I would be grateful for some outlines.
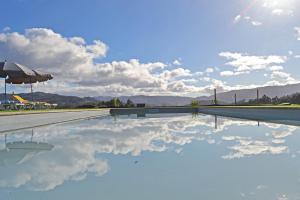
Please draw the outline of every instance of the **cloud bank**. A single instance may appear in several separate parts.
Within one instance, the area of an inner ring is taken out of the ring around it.
[[[21,63],[35,69],[43,70],[54,75],[55,79],[48,82],[46,87],[41,84],[35,84],[35,91],[41,91],[83,96],[93,96],[108,95],[112,96],[125,95],[166,95],[199,96],[212,94],[213,89],[217,88],[219,92],[235,89],[250,88],[249,84],[245,85],[231,86],[225,81],[216,78],[219,67],[202,67],[206,70],[193,72],[183,65],[181,58],[176,59],[170,64],[158,61],[150,62],[142,62],[138,59],[133,59],[117,61],[101,62],[101,59],[105,58],[108,52],[109,48],[105,43],[100,40],[95,40],[90,43],[86,42],[84,38],[80,37],[66,37],[50,29],[42,28],[33,28],[24,30],[24,33],[12,32],[8,28],[0,34],[0,59]],[[225,65],[234,67],[233,71],[228,70],[220,72],[220,77],[233,76],[248,74],[255,70],[266,69],[274,73],[269,75],[272,85],[281,84],[280,80],[285,77],[290,83],[296,81],[287,73],[283,72],[282,64],[286,63],[287,57],[274,55],[268,56],[253,56],[242,53],[223,52],[218,55],[229,60]]]

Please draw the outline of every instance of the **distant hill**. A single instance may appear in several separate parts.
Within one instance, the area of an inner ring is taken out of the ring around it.
[[[124,102],[125,102],[129,99],[135,103],[145,103],[148,105],[165,106],[163,105],[176,106],[181,106],[190,104],[192,100],[199,100],[203,105],[207,105],[211,104],[214,97],[213,95],[209,96],[202,96],[194,98],[189,97],[175,96],[146,96],[140,95],[138,96],[123,96],[117,97]],[[244,100],[255,99],[256,97],[256,93],[257,89],[256,88],[252,89],[247,89],[237,90],[219,93],[217,93],[217,98],[220,104],[229,104],[234,102],[234,95],[236,92],[238,101]],[[295,93],[300,92],[300,84],[290,84],[292,85],[276,86],[270,86],[257,88],[259,89],[260,96],[266,95],[270,97],[274,97],[276,96],[281,97],[286,95],[290,95]],[[104,97],[99,96],[94,98],[98,100],[105,101],[112,99],[113,97],[106,96]]]
[[[89,102],[93,102],[97,101],[93,98],[91,97],[83,97],[83,98],[75,96],[67,96],[49,93],[37,92],[35,92],[33,93],[34,101],[38,101],[51,103],[55,103],[61,105],[65,105],[80,104]],[[19,95],[23,98],[29,100],[31,100],[31,93],[21,93],[17,95]],[[5,98],[4,94],[0,94],[0,99],[2,100],[6,99]],[[8,94],[8,98],[11,99],[13,99],[12,98],[10,94]]]
[[[290,84],[292,85],[277,86],[273,86],[259,87],[259,93],[260,97],[264,95],[266,95],[272,98],[276,96],[280,97],[293,94],[299,92],[300,92],[300,84]],[[233,103],[234,101],[234,96],[236,92],[237,96],[237,101],[244,100],[255,99],[257,95],[257,88],[253,88],[255,89],[246,89],[230,91],[217,94],[217,99],[220,101],[227,103]],[[214,98],[213,96],[208,96],[210,97],[199,97],[196,99],[201,100],[210,100]]]
[[[122,96],[118,97],[121,101],[125,102],[129,99],[135,103],[144,103],[150,106],[182,106],[190,104],[192,100],[198,100],[204,105],[212,104],[213,96],[202,96],[194,98],[190,97],[174,96],[150,96],[138,95],[136,96]],[[108,96],[88,97],[67,96],[61,95],[48,93],[38,92],[34,92],[34,101],[43,101],[51,103],[56,103],[60,105],[75,105],[99,101],[108,101],[115,97]],[[222,104],[229,104],[234,102],[234,95],[236,92],[238,101],[243,100],[256,99],[256,88],[252,89],[245,89],[233,91],[218,93],[217,94],[218,101]],[[291,84],[293,85],[260,87],[259,92],[261,97],[265,94],[270,97],[274,97],[276,96],[281,97],[286,95],[290,95],[295,93],[300,92],[300,84]],[[26,99],[31,100],[31,93],[21,93],[19,95]],[[0,94],[0,99],[3,100],[4,98],[4,94]]]

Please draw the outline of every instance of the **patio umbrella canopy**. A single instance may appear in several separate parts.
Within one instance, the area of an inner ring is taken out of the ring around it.
[[[43,82],[53,79],[53,78],[51,74],[47,74],[36,70],[32,70],[27,67],[17,63],[5,62],[0,62],[0,76],[1,78],[5,78],[5,102],[6,100],[6,83],[15,84],[31,84],[31,94],[32,92],[32,83]]]
[[[0,62],[0,76],[3,78],[8,78],[6,77],[12,78],[16,78],[20,79],[25,78],[23,79],[36,76],[35,72],[32,70],[24,66],[17,63],[4,62]]]
[[[34,76],[16,77],[10,77],[10,75],[8,79],[6,79],[6,83],[17,84],[30,84],[38,82],[44,82],[53,79],[52,75],[41,72],[40,71],[32,70],[35,74]]]

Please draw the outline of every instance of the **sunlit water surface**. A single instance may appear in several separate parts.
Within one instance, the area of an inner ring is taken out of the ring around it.
[[[26,130],[0,135],[0,200],[13,199],[32,200],[39,199],[54,199],[75,200],[79,199],[132,200],[148,200],[216,199],[252,199],[273,200],[300,199],[300,131],[299,127],[203,115],[150,115],[145,118],[138,118],[134,116],[110,117],[88,120],[37,128],[33,130]]]

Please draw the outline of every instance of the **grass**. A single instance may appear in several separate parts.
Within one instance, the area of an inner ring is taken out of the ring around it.
[[[200,106],[200,108],[203,107],[208,108],[206,107],[213,108],[247,108],[262,109],[266,109],[270,108],[277,109],[300,109],[300,104],[283,105],[279,104],[280,105],[265,104],[261,104],[263,105],[253,105],[239,106],[241,105],[233,106],[229,105],[231,106]]]
[[[33,114],[44,113],[50,113],[67,112],[72,112],[89,111],[95,111],[100,110],[103,108],[87,109],[79,108],[81,109],[55,109],[37,110],[0,110],[0,116],[15,115]]]

